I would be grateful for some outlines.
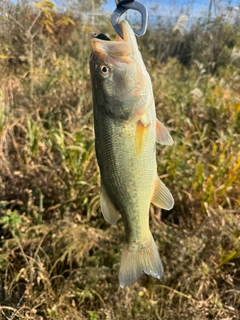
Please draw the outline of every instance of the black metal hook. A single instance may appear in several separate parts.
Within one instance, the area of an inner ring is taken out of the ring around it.
[[[145,34],[147,27],[148,18],[148,14],[147,10],[145,6],[138,2],[133,0],[123,0],[121,1],[115,0],[117,7],[112,14],[111,18],[111,22],[116,32],[123,38],[122,30],[121,29],[119,25],[119,20],[120,16],[130,9],[137,11],[141,13],[141,26],[140,30],[137,30],[133,29],[134,33],[139,37]]]

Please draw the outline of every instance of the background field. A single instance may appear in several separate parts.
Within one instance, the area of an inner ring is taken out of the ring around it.
[[[139,39],[139,47],[152,80],[158,117],[169,129],[174,140],[173,147],[157,146],[158,173],[175,198],[175,207],[169,212],[150,207],[150,224],[160,252],[165,269],[165,276],[161,281],[144,276],[135,284],[123,290],[118,285],[118,272],[124,233],[122,222],[115,226],[108,225],[102,217],[99,206],[99,172],[95,158],[90,79],[88,65],[92,32],[105,32],[114,40],[114,33],[107,16],[94,16],[94,26],[81,20],[76,11],[59,13],[50,1],[44,0],[33,5],[27,1],[9,3],[0,0],[0,233],[0,319],[84,319],[95,320],[106,319],[175,320],[240,319],[240,20],[237,8],[223,10],[216,2],[204,18],[189,20],[183,10],[178,19],[158,19],[151,24],[146,35]],[[87,1],[85,10],[91,10]],[[96,9],[101,5],[95,0]]]

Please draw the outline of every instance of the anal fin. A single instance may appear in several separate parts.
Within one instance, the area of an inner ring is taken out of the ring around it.
[[[115,225],[120,216],[119,213],[111,201],[103,185],[101,185],[100,198],[100,202],[101,210],[105,220],[109,223]]]
[[[171,145],[173,144],[173,140],[167,128],[157,119],[156,120],[156,142],[162,145]]]
[[[172,209],[172,208],[174,204],[174,200],[172,194],[162,181],[157,177],[156,181],[155,186],[154,194],[152,199],[151,202],[152,203],[158,207],[162,208],[163,209],[168,210]]]

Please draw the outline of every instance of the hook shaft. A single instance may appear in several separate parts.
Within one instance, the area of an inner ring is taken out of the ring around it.
[[[112,14],[111,18],[111,22],[116,32],[123,38],[123,35],[121,29],[119,25],[119,19],[123,13],[124,14],[127,10],[131,9],[140,12],[141,16],[141,27],[139,30],[133,29],[134,33],[139,37],[145,34],[147,28],[148,14],[147,10],[144,5],[136,1],[132,0],[115,0],[117,7]]]

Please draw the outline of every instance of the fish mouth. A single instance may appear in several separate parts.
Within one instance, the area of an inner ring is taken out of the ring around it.
[[[104,53],[116,56],[127,56],[133,54],[134,50],[137,46],[135,35],[131,27],[128,22],[125,20],[121,22],[120,23],[120,27],[122,31],[123,37],[123,39],[117,32],[115,40],[109,41],[110,39],[104,35],[102,34],[91,39],[91,44],[93,51],[96,51],[100,53]]]
[[[121,29],[123,35],[123,39],[117,32],[116,35],[115,40],[112,41],[113,42],[124,42],[128,41],[129,37],[129,35],[132,31],[132,29],[129,24],[126,20],[122,20],[119,25]],[[108,37],[107,36],[103,34],[100,34],[94,37],[95,39],[111,41]]]

